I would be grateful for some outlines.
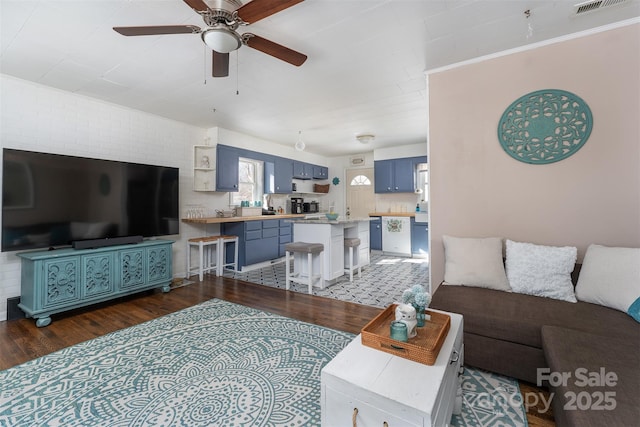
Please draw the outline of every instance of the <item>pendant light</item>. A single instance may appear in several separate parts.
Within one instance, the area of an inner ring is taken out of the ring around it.
[[[295,149],[298,151],[302,151],[304,150],[306,146],[302,139],[301,135],[301,131],[299,131],[299,135],[298,140],[295,144]]]

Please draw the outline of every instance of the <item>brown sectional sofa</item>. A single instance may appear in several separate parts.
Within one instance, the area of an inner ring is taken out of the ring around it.
[[[557,426],[623,426],[638,425],[640,418],[640,324],[627,314],[610,308],[584,302],[573,303],[547,298],[476,287],[442,285],[435,291],[430,307],[462,314],[464,319],[465,364],[509,376],[535,384],[538,382],[538,368],[549,368],[549,372],[568,373],[572,376],[563,384],[551,384],[544,382],[554,394],[552,404]],[[617,375],[616,386],[583,386],[583,378],[601,372],[601,368]],[[605,392],[609,392],[605,401],[596,405]],[[575,284],[579,271],[577,267],[572,276]],[[602,410],[593,410],[593,406],[602,406]],[[583,369],[576,375],[577,368]]]

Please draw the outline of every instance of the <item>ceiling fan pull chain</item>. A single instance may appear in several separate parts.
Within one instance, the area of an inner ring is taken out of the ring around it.
[[[207,64],[206,66],[207,60],[207,49],[206,44],[203,48],[203,80],[204,78],[203,83],[205,86],[207,83]]]
[[[236,95],[239,95],[239,51],[240,50],[236,51]]]

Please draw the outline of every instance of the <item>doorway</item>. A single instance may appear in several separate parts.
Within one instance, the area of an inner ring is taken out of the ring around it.
[[[365,168],[363,169],[348,169],[346,172],[346,208],[352,218],[363,218],[368,217],[368,214],[375,211],[374,176],[374,168]]]

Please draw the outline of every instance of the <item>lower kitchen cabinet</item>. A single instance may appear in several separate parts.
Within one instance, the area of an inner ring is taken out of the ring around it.
[[[279,220],[279,246],[278,257],[285,257],[285,247],[287,243],[291,243],[293,240],[292,223],[285,220]]]
[[[412,254],[419,255],[427,255],[429,251],[428,224],[429,223],[417,222],[412,218],[411,221],[411,244]]]
[[[371,250],[382,250],[382,224],[381,217],[372,217],[372,218],[369,224],[370,229],[370,233],[369,244]]]
[[[287,223],[283,220],[273,219],[275,220],[264,220],[227,223],[223,224],[222,229],[222,234],[235,235],[239,237],[238,258],[238,266],[239,270],[246,266],[273,260],[284,256],[284,244],[291,242],[291,224]],[[228,244],[226,257],[228,259],[232,256],[233,246]]]

